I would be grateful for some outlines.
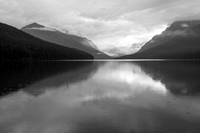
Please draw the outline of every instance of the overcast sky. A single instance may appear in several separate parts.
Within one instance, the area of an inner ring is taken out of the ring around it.
[[[19,28],[33,22],[37,22],[45,25],[67,30],[71,33],[81,35],[86,37],[92,40],[100,49],[104,49],[120,47],[129,47],[135,45],[142,44],[152,38],[155,34],[159,34],[161,31],[165,29],[167,25],[177,20],[200,19],[200,0],[0,0],[0,21],[11,25]]]

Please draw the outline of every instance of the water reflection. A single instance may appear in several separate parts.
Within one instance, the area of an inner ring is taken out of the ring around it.
[[[157,66],[151,65],[155,63],[113,62],[95,62],[84,68],[80,67],[77,69],[72,71],[64,72],[55,76],[44,78],[13,94],[2,98],[0,101],[0,128],[1,132],[6,133],[68,133],[168,133],[174,132],[189,133],[187,132],[199,133],[200,129],[200,113],[200,99],[198,96],[174,95],[172,89],[168,89],[170,80],[164,80],[165,75],[156,74],[158,73],[153,70],[159,70],[159,73],[165,73],[160,69],[152,69]],[[33,95],[36,89],[40,93],[37,95]],[[168,68],[168,72],[173,69]],[[186,80],[182,80],[187,84]]]
[[[159,79],[166,85],[167,89],[171,91],[171,93],[178,95],[200,95],[200,81],[199,83],[200,75],[200,62],[198,61],[178,62],[179,61],[173,62],[167,61],[169,62],[138,62],[137,64],[147,73],[156,80]]]
[[[46,86],[40,85],[30,90],[26,89],[33,86],[33,84],[37,84],[38,83],[42,80],[47,80],[47,84],[48,84],[47,88],[54,85],[59,85],[63,83],[61,82],[67,83],[64,81],[69,80],[69,82],[74,82],[87,79],[97,68],[98,64],[91,62],[7,62],[3,63],[0,63],[0,82],[1,80],[0,89],[0,96],[6,95],[19,90],[25,87],[27,92],[28,91],[32,93],[38,95],[42,89],[43,91],[45,87]],[[60,75],[65,75],[69,77],[63,77]],[[60,77],[60,78],[56,80],[56,77]],[[52,81],[49,80],[52,78]]]

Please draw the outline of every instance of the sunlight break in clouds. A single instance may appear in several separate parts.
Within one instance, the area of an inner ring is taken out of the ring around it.
[[[166,25],[168,25],[174,21],[179,20],[195,19],[199,19],[200,9],[200,0],[194,0],[190,1],[186,0],[139,0],[91,0],[44,0],[40,1],[36,0],[0,0],[0,21],[14,26],[19,28],[33,22],[37,22],[48,26],[67,30],[71,33],[84,36],[90,39],[102,50],[106,51],[115,48],[128,47],[126,48],[131,50],[121,50],[128,53],[134,51],[135,47],[132,47],[133,44],[142,45],[146,42],[150,40],[154,35],[159,33],[166,28]]]

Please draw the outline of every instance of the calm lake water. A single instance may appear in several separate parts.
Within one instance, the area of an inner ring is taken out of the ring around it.
[[[200,133],[200,62],[195,61],[187,62],[174,62],[118,62],[48,62],[26,63],[0,63],[1,71],[0,78],[1,82],[0,103],[0,133]]]

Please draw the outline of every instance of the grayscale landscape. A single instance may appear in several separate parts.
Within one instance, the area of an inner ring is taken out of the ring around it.
[[[0,98],[0,133],[200,133],[200,15],[200,0],[195,0],[191,1],[185,0],[170,0],[166,1],[156,0],[68,0],[44,0],[40,1],[36,0],[0,0]]]

